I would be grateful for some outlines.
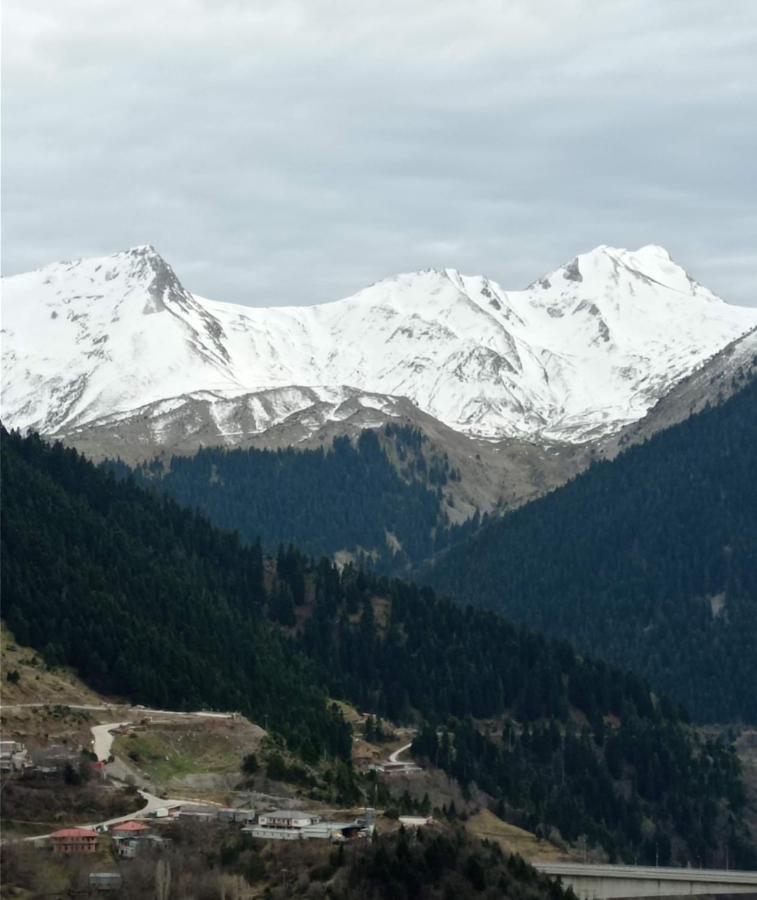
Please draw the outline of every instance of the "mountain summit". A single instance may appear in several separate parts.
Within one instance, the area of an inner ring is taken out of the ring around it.
[[[466,276],[454,269],[422,271],[388,278],[348,298],[315,306],[259,308],[210,301],[187,292],[173,270],[151,246],[142,246],[107,257],[51,264],[40,270],[3,279],[3,419],[8,425],[62,435],[102,418],[126,418],[157,402],[162,412],[200,390],[220,403],[257,392],[292,388],[305,399],[311,389],[352,389],[377,395],[409,398],[417,407],[455,429],[482,438],[520,437],[530,440],[578,443],[613,433],[644,415],[665,393],[730,342],[757,324],[757,310],[730,306],[688,276],[663,248],[650,245],[634,251],[602,246],[579,256],[522,290],[508,291],[484,276]],[[291,394],[284,411],[272,400],[255,420],[261,430],[293,413]]]

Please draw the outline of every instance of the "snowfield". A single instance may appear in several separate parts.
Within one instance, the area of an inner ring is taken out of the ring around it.
[[[463,275],[455,270],[427,270],[388,278],[348,298],[314,306],[263,308],[221,303],[190,294],[153,247],[144,246],[103,258],[53,264],[37,271],[2,279],[2,418],[6,426],[65,435],[99,419],[112,423],[138,414],[155,422],[154,441],[173,411],[186,410],[188,402],[202,403],[221,435],[230,428],[259,433],[315,405],[320,419],[344,415],[345,403],[390,412],[401,397],[455,429],[476,437],[581,442],[608,435],[641,417],[674,386],[727,344],[757,325],[757,309],[729,306],[691,278],[657,245],[632,251],[602,246],[578,257],[525,289],[510,292],[484,277]]]

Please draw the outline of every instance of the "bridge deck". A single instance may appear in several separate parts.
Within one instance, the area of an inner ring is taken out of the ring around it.
[[[535,867],[546,874],[559,877],[565,886],[570,886],[582,900],[611,900],[615,898],[628,898],[707,894],[726,894],[757,893],[757,871],[703,869],[570,863],[536,862]]]

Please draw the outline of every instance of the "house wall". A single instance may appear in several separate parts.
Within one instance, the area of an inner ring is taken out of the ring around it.
[[[318,818],[306,815],[284,819],[265,815],[259,815],[259,825],[271,828],[301,828],[313,824]]]
[[[53,851],[57,853],[69,854],[76,853],[95,853],[98,848],[98,841],[95,839],[77,839],[65,838],[67,839],[53,840]]]
[[[244,829],[245,833],[250,834],[253,838],[280,840],[301,840],[301,833],[299,829],[294,829],[279,827],[266,827],[261,825],[257,825]]]

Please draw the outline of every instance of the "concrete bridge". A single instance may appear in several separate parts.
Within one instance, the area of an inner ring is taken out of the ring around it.
[[[543,873],[558,877],[566,888],[570,886],[581,900],[613,900],[617,898],[638,898],[689,895],[752,894],[757,896],[757,871],[724,870],[567,863],[544,863],[535,862],[534,866]]]

